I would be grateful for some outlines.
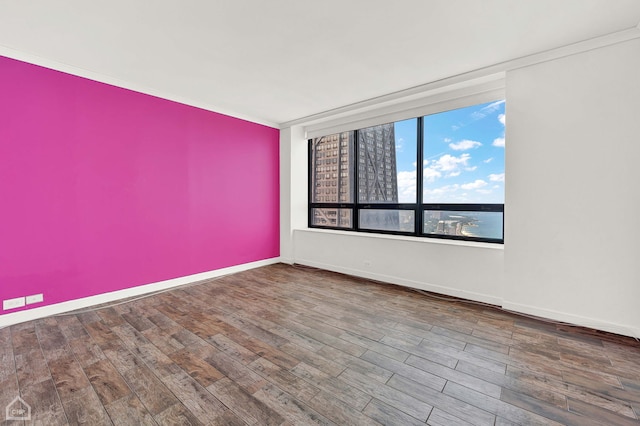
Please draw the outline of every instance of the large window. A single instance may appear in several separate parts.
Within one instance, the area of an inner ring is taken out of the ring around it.
[[[505,103],[501,100],[420,117],[309,139],[309,226],[335,229],[503,243],[504,185],[504,147]]]

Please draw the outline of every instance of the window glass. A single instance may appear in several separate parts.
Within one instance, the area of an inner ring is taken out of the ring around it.
[[[417,148],[417,118],[397,122],[378,125],[358,130],[358,202],[363,203],[416,203],[416,174],[415,167]]]
[[[318,226],[322,226],[342,228],[352,228],[352,209],[323,208],[314,208],[312,211],[312,224]]]
[[[359,224],[361,229],[374,230],[379,230],[403,232],[414,232],[415,228],[415,214],[414,210],[401,210],[379,209],[363,209],[359,211]]]
[[[368,231],[380,231],[408,235],[494,242],[503,243],[505,159],[505,100],[500,100],[401,121],[338,133],[309,140],[309,226]],[[423,198],[419,205],[418,194]]]
[[[423,141],[424,145],[423,172],[423,203],[504,203],[504,180],[505,172],[504,159],[505,139],[504,135],[505,121],[505,102],[502,100],[434,114],[424,117]]]
[[[311,141],[311,196],[312,202],[343,203],[353,202],[354,194],[353,181],[354,181],[352,172],[354,153],[353,146],[354,132],[350,131],[316,138]]]
[[[444,235],[501,240],[503,239],[503,212],[458,211],[426,210],[424,213],[423,233],[427,234]]]

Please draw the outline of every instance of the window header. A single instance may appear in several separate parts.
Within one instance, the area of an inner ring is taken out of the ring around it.
[[[428,91],[409,95],[390,101],[378,103],[374,106],[361,108],[349,113],[343,113],[328,118],[319,122],[312,123],[304,127],[307,139],[319,137],[326,135],[368,127],[384,123],[389,123],[416,117],[423,116],[476,104],[505,99],[505,84],[504,73],[499,73],[485,78],[449,86],[438,87]]]

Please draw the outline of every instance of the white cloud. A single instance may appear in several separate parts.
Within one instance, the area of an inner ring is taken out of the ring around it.
[[[501,100],[494,102],[482,108],[482,111],[487,111],[488,113],[496,111],[501,105],[505,103],[505,100]]]
[[[501,106],[501,105],[505,103],[505,100],[501,100],[492,103],[484,107],[478,111],[472,113],[472,118],[475,120],[473,121],[482,119],[498,110]]]
[[[424,164],[426,165],[428,161],[441,156],[444,154],[445,154],[445,152],[441,152],[433,155],[431,155],[424,160]]]
[[[461,166],[467,166],[468,161],[471,157],[467,152],[458,157],[453,156],[449,154],[442,155],[438,160],[432,162],[432,167],[444,171],[452,171],[456,169]]]
[[[477,166],[472,166],[474,167],[469,167],[465,168],[465,170],[471,172],[476,170],[477,168]]]
[[[471,113],[468,120],[461,122],[457,123],[456,125],[452,125],[452,130],[456,131],[476,121],[481,120],[490,115],[501,109],[502,106],[505,102],[505,100],[500,100],[485,106],[479,110],[475,111]],[[499,115],[504,115],[503,113]]]
[[[398,172],[397,178],[398,188],[399,202],[416,203],[416,171],[414,170],[412,171],[402,171]]]
[[[478,142],[479,141],[467,140],[463,140],[456,143],[450,143],[449,146],[451,149],[459,151],[464,151],[482,146],[482,143]]]
[[[504,133],[503,131],[503,135],[501,138],[497,138],[493,141],[492,145],[496,147],[505,147],[505,138]],[[506,120],[506,115],[504,114],[498,114],[498,119],[503,126],[505,126]]]
[[[484,180],[478,179],[473,182],[461,185],[460,187],[463,189],[468,190],[478,189],[483,187],[487,185],[488,184]]]
[[[505,177],[505,173],[502,173],[498,174],[491,174],[488,176],[490,181],[495,182],[504,182]]]
[[[453,140],[450,138],[444,138],[444,142],[447,143],[451,142]]]
[[[493,161],[494,158],[492,157],[490,158],[489,158],[485,160],[482,161],[485,163],[491,163],[489,162]]]
[[[463,170],[460,169],[469,167],[468,163],[471,157],[467,152],[458,156],[453,156],[449,154],[442,155],[439,159],[428,162],[429,166],[423,169],[423,176],[428,182],[432,182],[444,175],[446,177],[452,177],[459,176]],[[425,160],[425,165],[428,165]]]
[[[403,152],[404,146],[404,139],[402,138],[398,138],[396,141],[395,145],[396,151],[401,152]]]
[[[442,175],[440,172],[432,168],[425,168],[423,171],[423,178],[429,182],[433,182],[437,178],[441,177]]]
[[[447,185],[440,187],[431,189],[427,188],[424,189],[424,194],[427,195],[436,196],[440,196],[451,193],[456,191],[461,187],[457,184],[453,184],[455,185]]]
[[[457,184],[453,184],[451,185],[447,185],[440,187],[431,189],[427,188],[424,189],[423,197],[426,202],[453,202],[451,203],[460,202],[470,202],[469,193],[461,191],[461,186]]]

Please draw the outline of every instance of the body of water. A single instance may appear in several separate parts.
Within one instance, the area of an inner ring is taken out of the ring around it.
[[[474,219],[473,222],[462,227],[462,233],[467,236],[483,238],[488,238],[503,239],[503,213],[499,212],[469,212],[464,214],[465,217]]]

